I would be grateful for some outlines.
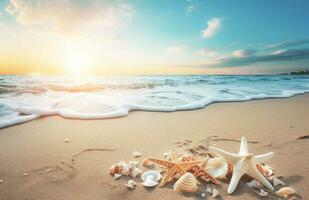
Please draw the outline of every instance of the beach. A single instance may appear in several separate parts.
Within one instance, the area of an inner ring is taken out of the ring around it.
[[[256,141],[256,143],[249,143],[249,151],[255,154],[260,154],[273,151],[276,155],[267,163],[275,169],[275,173],[288,185],[294,188],[303,199],[309,198],[309,168],[308,164],[309,150],[308,139],[296,139],[300,136],[309,135],[309,94],[289,98],[257,100],[243,102],[213,103],[202,109],[186,111],[170,112],[156,112],[134,111],[127,116],[118,118],[97,120],[64,119],[58,116],[44,117],[22,124],[0,129],[0,179],[4,182],[0,183],[0,200],[64,199],[87,200],[106,199],[157,199],[201,199],[200,192],[186,195],[173,191],[172,184],[162,187],[157,187],[149,190],[143,187],[139,177],[135,179],[138,184],[134,190],[128,190],[125,186],[130,177],[123,177],[116,181],[108,172],[108,168],[118,161],[141,160],[148,157],[163,158],[163,153],[169,150],[180,152],[192,145],[197,145],[212,136],[216,136],[217,140],[211,140],[210,144],[235,153],[239,151],[239,142],[224,140],[226,139],[239,140],[243,135],[250,141]],[[245,189],[244,184],[247,178],[242,178],[235,192],[231,195],[226,194],[227,183],[223,182],[219,188],[222,199],[260,199],[256,194]],[[143,155],[138,158],[134,158],[131,153],[136,150]],[[192,143],[181,146],[177,144],[189,139]],[[212,199],[208,195],[205,199]],[[269,196],[264,199],[274,198]],[[144,171],[148,169],[140,167]]]

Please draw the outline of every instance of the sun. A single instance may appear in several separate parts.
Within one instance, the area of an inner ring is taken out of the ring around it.
[[[91,50],[87,46],[74,44],[66,47],[63,50],[62,57],[61,61],[64,68],[65,73],[67,73],[71,75],[84,75],[90,72],[90,68],[92,67],[93,62]]]

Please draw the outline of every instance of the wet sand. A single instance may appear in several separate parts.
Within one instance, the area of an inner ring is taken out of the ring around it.
[[[296,140],[298,136],[309,134],[309,94],[291,98],[260,100],[246,102],[218,103],[210,105],[204,109],[170,113],[133,111],[129,116],[121,118],[104,120],[78,120],[64,119],[56,116],[40,118],[34,121],[0,130],[0,181],[0,200],[32,200],[41,199],[62,200],[73,199],[77,200],[116,199],[200,199],[205,186],[200,186],[200,191],[195,194],[184,195],[172,190],[172,183],[162,188],[146,189],[140,184],[132,191],[128,190],[125,186],[130,177],[124,177],[115,181],[108,173],[108,168],[117,161],[141,160],[149,156],[163,158],[163,153],[170,149],[180,152],[189,147],[200,144],[203,140],[211,136],[218,136],[218,138],[239,140],[241,136],[246,136],[248,140],[253,140],[259,143],[249,143],[249,151],[258,154],[274,151],[276,155],[268,162],[289,186],[294,187],[304,199],[309,198],[309,160],[309,139]],[[258,196],[245,188],[246,177],[243,177],[233,196],[225,193],[227,184],[222,182],[222,188],[218,187],[221,193],[222,199],[258,199]],[[220,140],[210,142],[229,151],[238,152],[239,142]],[[193,142],[180,147],[174,143],[192,139]],[[141,152],[143,157],[133,158],[132,154],[134,150]],[[86,149],[94,149],[89,151],[76,154]],[[275,199],[271,196],[264,199]],[[140,177],[135,180],[140,183]],[[208,195],[205,199],[212,199]],[[63,142],[67,138],[69,142]]]

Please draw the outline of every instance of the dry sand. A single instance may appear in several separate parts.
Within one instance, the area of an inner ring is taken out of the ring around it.
[[[309,150],[308,139],[296,140],[297,136],[309,134],[309,94],[286,99],[274,99],[245,102],[223,103],[213,104],[204,109],[170,113],[148,112],[133,112],[128,117],[105,120],[71,120],[58,117],[46,117],[27,123],[0,130],[0,177],[3,181],[0,185],[0,200],[33,200],[52,199],[66,200],[70,199],[79,200],[111,199],[115,200],[132,199],[199,199],[201,193],[185,195],[172,191],[172,183],[165,187],[148,190],[139,184],[136,189],[130,191],[124,186],[129,178],[124,177],[116,181],[108,174],[107,169],[114,163],[120,160],[140,160],[148,156],[162,158],[162,154],[169,149],[180,151],[186,147],[179,147],[173,143],[189,139],[195,144],[210,136],[215,135],[221,138],[238,139],[242,136],[246,136],[248,140],[256,140],[258,144],[249,144],[249,150],[257,154],[275,151],[275,157],[268,163],[274,168],[277,175],[282,175],[285,182],[297,190],[304,200],[309,197]],[[258,197],[244,187],[245,178],[244,176],[233,195],[227,196],[225,191],[227,184],[222,182],[223,188],[219,188],[223,199],[257,199]],[[238,152],[239,142],[218,140],[210,142],[229,151]],[[72,155],[89,148],[107,149],[115,151],[85,151],[72,159]],[[144,155],[138,159],[133,158],[132,153],[136,149]],[[68,143],[64,142],[67,137],[70,141]],[[209,195],[206,199],[212,199]],[[138,177],[137,182],[141,182]],[[274,199],[270,197],[265,199]]]

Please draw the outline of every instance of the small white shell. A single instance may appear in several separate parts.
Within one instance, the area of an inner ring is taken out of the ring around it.
[[[207,192],[211,194],[212,194],[212,188],[211,188],[207,186],[206,191]]]
[[[264,197],[268,195],[268,192],[264,191],[266,190],[260,189],[259,193],[258,194],[259,196],[263,196]]]
[[[137,161],[129,161],[128,164],[129,167],[137,167],[139,162]]]
[[[129,180],[126,186],[128,187],[126,188],[133,189],[134,189],[137,184],[135,181],[131,180]]]
[[[207,163],[205,167],[205,169],[212,177],[217,178],[224,178],[227,174],[229,169],[227,161],[222,157],[217,157],[213,158],[210,158]]]
[[[285,186],[283,185],[285,185],[285,183],[276,177],[274,177],[273,180],[273,184],[275,187],[279,185]]]
[[[3,180],[0,180],[0,183],[3,183]]]
[[[24,176],[28,176],[28,173],[24,173]]]
[[[212,193],[212,197],[215,198],[219,196],[220,194],[218,190],[214,188],[213,187]]]
[[[139,157],[141,156],[141,153],[137,151],[133,151],[132,153],[133,157],[136,157],[134,158]]]
[[[284,187],[280,189],[281,190],[276,191],[276,195],[277,194],[280,196],[288,198],[289,197],[293,195],[294,194],[296,194],[296,192],[293,188],[289,187]]]
[[[114,180],[116,180],[120,178],[121,178],[122,175],[120,174],[114,174]]]
[[[151,179],[153,181],[158,182],[161,178],[161,176],[160,172],[159,172],[155,170],[151,170],[144,172],[141,176],[141,178],[145,183],[147,179]]]
[[[201,197],[204,198],[206,197],[206,194],[205,193],[201,193]]]
[[[262,186],[261,185],[259,182],[253,179],[253,180],[245,184],[250,188],[253,189],[261,189]]]
[[[143,172],[139,169],[140,168],[134,167],[132,169],[131,167],[128,174],[134,178],[140,174],[141,173]]]
[[[70,140],[66,138],[65,140],[64,138],[64,142],[67,143],[70,141]]]
[[[143,186],[148,187],[153,187],[157,185],[159,183],[155,181],[154,181],[151,179],[146,179],[146,181],[142,183]]]

